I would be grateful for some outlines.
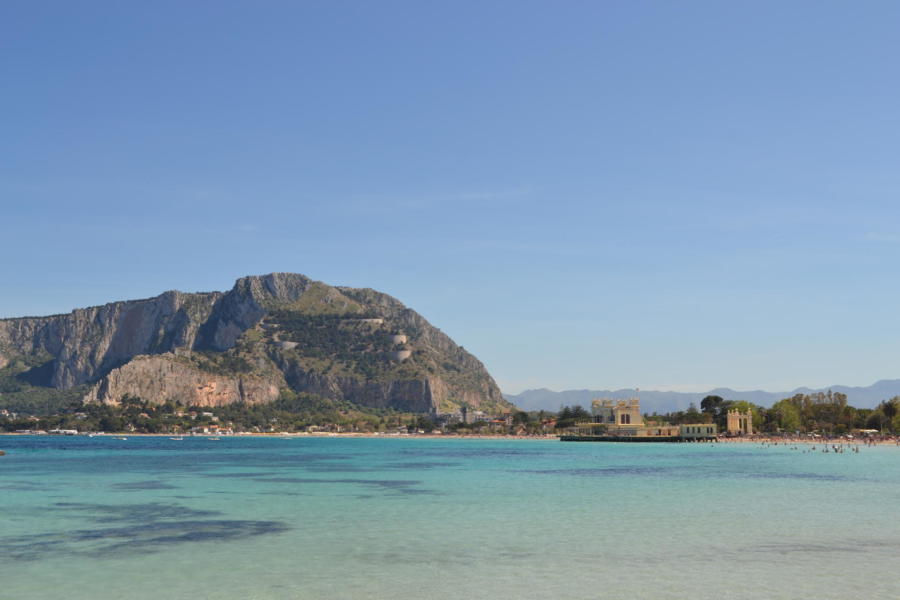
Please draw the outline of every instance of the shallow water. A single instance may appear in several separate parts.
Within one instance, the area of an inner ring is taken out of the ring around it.
[[[900,549],[900,527],[894,513],[900,499],[900,447],[864,448],[860,453],[826,454],[748,444],[570,444],[552,441],[302,438],[279,439],[237,438],[208,439],[45,437],[0,437],[0,531],[0,597],[21,600],[56,598],[100,600],[178,598],[245,599],[344,598],[650,598],[693,599],[898,598],[900,585],[896,567]]]

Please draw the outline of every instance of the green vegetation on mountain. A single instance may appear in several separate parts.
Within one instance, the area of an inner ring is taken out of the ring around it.
[[[477,359],[396,299],[371,289],[338,288],[295,274],[278,273],[239,279],[231,291],[194,294],[167,292],[152,299],[115,303],[48,317],[0,320],[0,385],[9,390],[0,397],[0,408],[14,406],[23,411],[40,412],[82,396],[87,402],[118,403],[125,397],[139,397],[155,405],[177,400],[185,405],[222,406],[234,403],[273,403],[281,389],[371,409],[424,413],[458,410],[463,404],[492,412],[510,409],[490,375]]]
[[[47,374],[52,357],[43,352],[35,354],[25,354],[17,356],[4,367],[0,369],[0,407],[11,411],[32,414],[48,414],[59,410],[75,401],[79,401],[85,394],[86,386],[80,386],[65,390],[56,389],[46,385]]]

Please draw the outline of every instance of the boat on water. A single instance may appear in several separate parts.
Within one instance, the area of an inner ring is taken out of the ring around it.
[[[222,438],[218,437],[208,437],[207,439],[211,441],[218,441]]]
[[[122,436],[117,436],[112,439],[121,440],[126,440],[129,438]]]
[[[184,440],[184,437],[179,436],[177,437],[169,437],[170,440],[176,441],[180,441]]]

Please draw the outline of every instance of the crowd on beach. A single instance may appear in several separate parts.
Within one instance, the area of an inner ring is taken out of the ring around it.
[[[737,437],[720,437],[718,441],[727,442],[750,442],[759,444],[760,448],[777,447],[785,447],[805,453],[814,452],[842,454],[846,452],[859,453],[861,448],[889,445],[900,446],[900,436],[886,435],[871,435],[856,437],[851,435],[834,437],[806,436],[799,435],[779,437],[759,435]]]

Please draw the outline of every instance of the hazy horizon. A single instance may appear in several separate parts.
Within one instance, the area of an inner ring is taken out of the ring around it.
[[[798,389],[811,389],[815,390],[839,387],[869,387],[881,381],[896,380],[893,378],[886,377],[863,384],[840,382],[834,382],[823,385],[796,385],[784,388],[772,389],[760,387],[740,388],[729,385],[713,385],[701,388],[677,389],[650,386],[637,388],[631,387],[615,387],[603,386],[571,387],[560,389],[556,389],[545,387],[527,388],[517,392],[509,392],[503,390],[504,394],[515,396],[525,392],[544,389],[554,392],[589,390],[605,390],[612,391],[635,390],[638,396],[641,391],[674,393],[697,394],[704,393],[719,389],[729,389],[739,393],[746,392],[760,392],[773,393],[792,392]]]

